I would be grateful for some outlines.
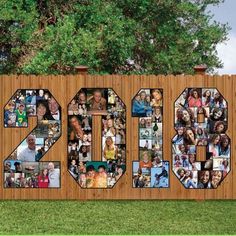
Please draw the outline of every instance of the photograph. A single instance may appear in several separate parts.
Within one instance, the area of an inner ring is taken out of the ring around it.
[[[168,188],[169,186],[169,164],[168,162],[164,162],[163,161],[162,166],[159,167],[151,168],[151,187],[156,188]]]
[[[87,100],[86,102],[88,106],[88,113],[89,115],[96,114],[106,114],[107,112],[108,106],[107,108],[108,100],[108,91],[103,89],[87,89]]]

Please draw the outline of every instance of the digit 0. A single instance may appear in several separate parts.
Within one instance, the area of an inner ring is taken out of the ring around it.
[[[230,170],[230,138],[226,135],[228,115],[227,103],[218,90],[213,88],[186,88],[175,102],[175,128],[177,135],[172,139],[173,171],[185,188],[216,189],[221,183],[227,175]],[[197,146],[205,146],[205,161],[197,161]]]
[[[163,89],[141,89],[132,100],[132,117],[139,117],[139,161],[133,161],[133,188],[165,188],[169,187],[169,162],[163,160],[163,122],[164,118],[163,113]]]
[[[4,161],[4,188],[60,188],[60,162],[39,162],[43,157],[61,136],[61,107],[49,91],[45,89],[36,90],[28,89],[22,89],[15,92],[15,93],[4,107],[4,128],[21,128],[28,127],[28,118],[35,116],[37,117],[37,125],[8,157]]]
[[[114,90],[105,88],[101,89],[90,89],[82,88],[76,95],[69,104],[68,109],[68,168],[69,172],[79,185],[83,188],[112,188],[119,179],[124,173],[126,169],[126,107]],[[92,148],[92,133],[97,127],[92,127],[92,116],[102,116],[102,161],[92,161],[93,158],[91,154]]]

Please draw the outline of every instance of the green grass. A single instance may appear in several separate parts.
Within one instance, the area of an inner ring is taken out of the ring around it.
[[[236,201],[205,201],[201,202],[189,201],[88,201],[84,202],[76,201],[0,201],[0,234],[236,234]]]

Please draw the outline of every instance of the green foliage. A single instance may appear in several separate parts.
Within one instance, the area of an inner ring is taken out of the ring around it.
[[[29,40],[30,41],[38,27],[37,21],[38,17],[35,1],[31,0],[10,0],[12,1],[5,0],[1,0],[0,5],[0,46],[1,52],[0,59],[0,73],[7,73],[11,72],[16,71],[17,66],[19,59],[24,55],[26,46]],[[7,57],[7,60],[1,60],[5,57]]]
[[[98,58],[96,53],[101,50],[101,43],[98,39],[95,34],[82,28],[76,30],[76,21],[66,16],[62,19],[58,20],[57,27],[52,26],[48,26],[45,30],[43,38],[44,44],[42,49],[38,51],[32,59],[29,64],[24,65],[22,69],[23,73],[37,73],[42,74],[59,72],[63,73],[66,67],[69,66],[73,67],[74,65],[85,64],[92,68],[96,68],[100,64],[100,59]]]
[[[211,21],[212,15],[205,10],[211,4],[219,5],[223,0],[188,0],[184,1],[178,0],[108,0],[53,0],[49,1],[43,0],[0,0],[0,47],[2,48],[0,73],[52,74],[62,74],[73,73],[74,66],[81,65],[88,65],[91,73],[116,73],[127,74],[131,73],[166,74],[193,73],[193,66],[200,64],[206,64],[211,71],[222,66],[216,52],[216,46],[227,39],[228,25],[226,25]]]

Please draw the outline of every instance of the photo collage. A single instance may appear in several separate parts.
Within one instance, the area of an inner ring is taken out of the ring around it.
[[[230,170],[230,139],[226,133],[228,126],[228,113],[227,102],[219,91],[213,88],[189,88],[184,90],[175,103],[175,126],[176,134],[172,141],[172,145],[173,171],[185,188],[204,189],[215,189],[219,186]],[[205,161],[197,161],[197,146],[205,146]]]
[[[79,185],[83,188],[112,188],[118,180],[124,173],[126,169],[126,109],[125,105],[114,91],[113,89],[98,89],[92,88],[90,89],[81,89],[71,101],[68,107],[68,169],[70,173]],[[96,127],[92,127],[92,116],[102,116],[102,161],[92,161],[92,130],[96,130]]]
[[[133,179],[132,184],[134,188],[169,188],[169,162],[163,160],[163,89],[141,89],[136,95],[132,102],[132,117],[139,117],[139,161],[133,161]]]
[[[4,128],[13,127],[28,127],[28,117],[37,117],[37,125],[30,133],[4,161],[4,188],[60,188],[60,162],[55,161],[51,162],[41,162],[41,160],[51,147],[59,138],[61,135],[61,107],[49,91],[42,89],[35,90],[29,89],[20,89],[13,95],[4,108]]]

